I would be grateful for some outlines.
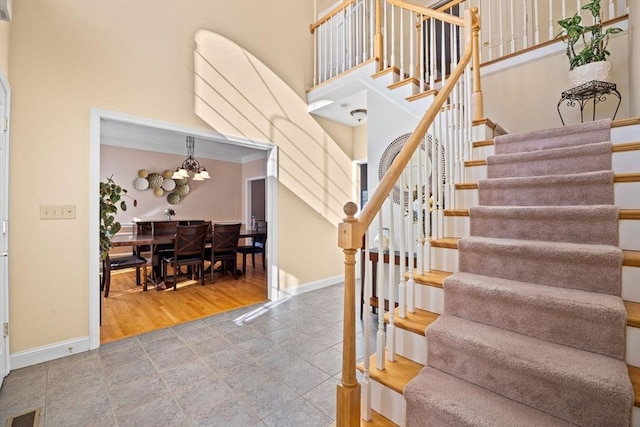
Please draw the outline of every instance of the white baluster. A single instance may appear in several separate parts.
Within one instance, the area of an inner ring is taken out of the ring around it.
[[[406,295],[407,305],[407,310],[410,314],[415,312],[415,294],[414,296],[415,289],[414,272],[413,263],[415,246],[413,220],[412,213],[410,208],[409,220],[408,245],[407,244],[409,263],[409,277],[407,283]],[[409,162],[408,184],[409,194],[412,194],[414,183],[413,176],[413,172],[415,165],[414,159],[412,156]],[[412,198],[409,195],[409,204]]]
[[[608,19],[610,20],[615,18],[616,17],[615,6],[614,0],[609,0],[608,7]]]
[[[435,89],[436,63],[436,52],[435,45],[436,47],[435,34],[436,34],[435,29],[434,20],[429,18],[429,29],[430,33],[429,42],[429,52],[430,56],[429,63],[430,72],[429,81],[429,85],[431,90]]]
[[[504,43],[505,45],[504,36],[504,22],[505,22],[503,18],[503,2],[498,2],[498,8],[499,16],[498,20],[499,26],[499,57],[503,57],[504,55]]]
[[[403,80],[405,76],[405,69],[404,67],[405,63],[404,40],[404,9],[399,7],[400,20],[399,18],[400,28],[399,32],[400,44],[400,79]]]
[[[409,75],[411,78],[415,78],[415,53],[414,40],[417,36],[417,32],[413,12],[409,10],[409,22],[410,26],[409,43],[410,44],[409,49]]]
[[[539,19],[539,7],[538,9],[539,3],[538,5],[539,0],[533,0],[534,13],[533,14],[533,22],[535,30],[534,31],[534,45],[536,45],[540,43]]]
[[[384,237],[383,232],[382,209],[378,214],[378,256],[377,271],[378,319],[377,346],[377,360],[376,367],[380,370],[384,369],[385,361],[385,344],[384,317],[384,310],[385,282],[383,274],[384,256]]]
[[[361,37],[362,41],[361,56],[361,62],[367,61],[367,34],[368,36],[367,30],[366,11],[366,7],[367,1],[363,0],[361,4],[362,4],[361,9],[361,32],[362,36]]]
[[[414,208],[416,213],[416,225],[418,230],[415,243],[416,247],[417,260],[416,265],[418,274],[423,274],[424,270],[423,264],[424,250],[424,243],[423,220],[421,210],[424,189],[423,185],[423,174],[425,169],[422,162],[423,159],[419,148],[416,153],[417,161],[417,176],[416,199],[411,201],[410,209],[412,220],[414,215]],[[411,193],[413,200],[413,189]]]
[[[425,63],[427,60],[428,52],[425,40],[426,40],[426,29],[424,15],[420,14],[418,16],[420,20],[420,29],[421,27],[420,36],[418,42],[419,50],[418,48],[419,55],[418,59],[420,66],[420,80],[420,92],[423,92],[425,89],[425,74],[426,68]]]
[[[522,49],[526,49],[528,46],[528,31],[529,27],[528,16],[528,5],[526,1],[523,5],[523,25],[524,31],[522,39]]]
[[[387,26],[388,21],[387,18],[387,13],[388,6],[386,2],[387,1],[383,1],[384,14],[383,27],[383,41],[385,45],[384,54],[383,68],[386,69],[389,65],[388,57],[389,51],[389,44],[388,39],[389,41]]]
[[[389,230],[389,269],[388,292],[389,322],[387,326],[387,335],[386,339],[387,349],[386,349],[388,361],[395,361],[395,343],[396,339],[395,328],[395,302],[396,298],[395,293],[396,286],[395,265],[395,236],[394,209],[393,191],[389,193],[389,221],[390,225]],[[384,295],[382,295],[383,306],[384,308]]]
[[[351,69],[353,66],[353,47],[354,31],[350,17],[351,15],[352,5],[350,5],[345,8],[344,20],[344,24],[347,29],[347,36],[346,40],[347,42],[347,46],[346,53],[348,65],[348,69]]]
[[[548,35],[550,41],[554,38],[554,29],[553,8],[553,0],[549,0],[548,8],[549,8],[549,33]]]
[[[510,52],[508,53],[513,53],[516,49],[516,44],[515,46],[516,41],[515,26],[515,12],[513,0],[510,0],[509,8],[510,20],[510,29],[511,33],[510,40]],[[524,24],[525,28],[525,32],[526,30],[526,20]]]
[[[393,5],[391,8],[391,46],[390,65],[393,67],[397,67],[396,59],[395,54],[396,34],[395,31],[395,9],[396,9]]]
[[[366,310],[363,314],[363,334],[364,356],[363,363],[364,371],[363,373],[364,377],[361,386],[362,395],[361,396],[361,418],[367,420],[371,420],[371,399],[370,368],[370,344],[371,318],[369,309],[372,291],[372,264],[370,261],[370,252],[369,231],[365,235],[365,272],[364,291],[364,300],[365,302],[363,310]]]
[[[411,218],[407,215],[401,215],[400,226],[400,239],[399,243],[400,259],[400,276],[398,288],[399,318],[406,318],[406,280],[405,276],[406,272],[406,263],[407,259],[406,254],[406,222]],[[404,214],[405,208],[407,204],[406,179],[406,167],[400,177],[400,208],[402,213]]]
[[[334,57],[333,53],[334,47],[334,35],[336,31],[335,26],[336,26],[335,19],[331,19],[328,23],[329,27],[327,44],[329,49],[329,73],[328,77],[331,78],[334,76]],[[336,60],[337,63],[337,57]]]
[[[487,40],[487,44],[489,52],[488,59],[489,61],[493,59],[493,48],[494,44],[493,37],[493,32],[492,28],[493,24],[492,13],[492,2],[488,0],[487,4],[487,15],[490,19],[487,19],[487,33],[488,35]],[[483,44],[485,43],[480,43]]]
[[[445,34],[445,26],[444,22],[441,22],[441,37],[440,44],[441,56],[440,61],[441,83],[441,87],[444,87],[447,79],[446,66],[446,57]]]

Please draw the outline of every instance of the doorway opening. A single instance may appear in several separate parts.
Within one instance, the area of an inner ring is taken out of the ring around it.
[[[268,190],[264,195],[270,199],[265,201],[265,219],[270,222],[269,232],[270,237],[267,241],[268,251],[273,254],[277,251],[277,238],[277,216],[275,212],[278,180],[276,167],[278,151],[277,146],[267,143],[240,140],[236,137],[230,138],[215,132],[195,129],[104,110],[91,109],[90,166],[90,186],[93,195],[98,186],[101,176],[104,172],[100,170],[101,158],[101,143],[104,137],[102,132],[105,122],[109,121],[170,132],[180,135],[175,155],[181,153],[184,158],[184,135],[191,135],[198,139],[209,140],[221,144],[243,147],[262,153],[260,157],[264,159],[266,172],[265,183]],[[91,349],[99,347],[101,339],[100,318],[100,303],[102,299],[99,282],[99,267],[100,263],[98,237],[98,228],[99,209],[97,197],[90,197],[89,230],[90,238],[89,299],[89,336]],[[277,257],[270,258],[266,273],[266,298],[270,300],[277,298],[279,285],[274,263]],[[220,218],[222,222],[227,222],[230,218]],[[238,183],[238,189],[242,190],[242,184]],[[166,296],[171,296],[172,291],[168,291]],[[138,168],[132,172],[134,178]],[[199,197],[213,196],[204,194]],[[109,301],[113,297],[110,292]],[[145,161],[143,156],[139,161]],[[154,151],[150,147],[147,151]]]

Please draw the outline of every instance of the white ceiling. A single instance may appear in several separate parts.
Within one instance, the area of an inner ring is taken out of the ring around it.
[[[215,132],[211,132],[211,137],[205,137],[201,135],[195,135],[183,132],[116,120],[102,119],[100,128],[101,134],[101,144],[172,154],[187,156],[186,143],[186,135],[194,136],[195,142],[194,157],[241,163],[259,159],[266,157],[266,151],[230,142],[222,135],[217,137]]]

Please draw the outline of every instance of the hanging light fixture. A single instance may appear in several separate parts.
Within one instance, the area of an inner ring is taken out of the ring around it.
[[[193,180],[197,181],[201,181],[205,179],[209,179],[210,177],[205,167],[200,165],[198,161],[194,157],[194,151],[195,141],[193,136],[187,136],[186,139],[187,152],[188,156],[183,162],[181,166],[177,168],[171,177],[173,179],[184,179],[189,177],[189,172],[194,172]]]

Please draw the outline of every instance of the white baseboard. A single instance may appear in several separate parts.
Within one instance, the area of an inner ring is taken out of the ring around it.
[[[10,354],[10,369],[13,370],[53,360],[74,354],[84,352],[90,350],[90,341],[88,336],[86,336],[35,348]]]
[[[279,290],[278,295],[278,300],[290,297],[304,293],[312,291],[344,282],[344,275],[339,275],[330,277],[315,281],[304,284],[297,287],[285,290]]]

